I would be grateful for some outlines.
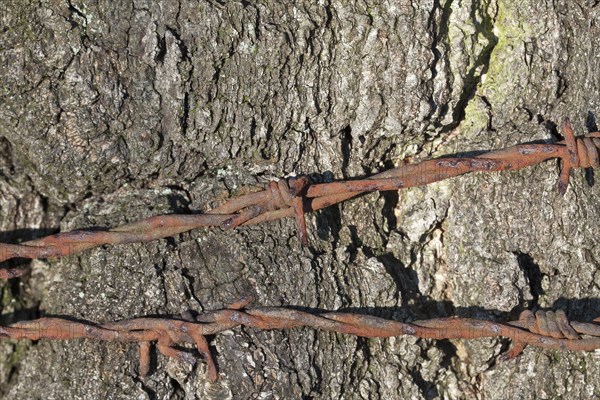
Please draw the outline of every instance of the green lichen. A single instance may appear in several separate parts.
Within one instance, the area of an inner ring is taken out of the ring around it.
[[[15,17],[4,22],[6,23],[5,31],[3,34],[4,37],[0,39],[0,50],[5,50],[3,44],[3,39],[7,39],[7,43],[14,42],[10,39],[14,37],[18,38],[18,42],[23,43],[38,40],[39,32],[41,28],[41,24],[37,20],[36,16],[37,2],[33,1],[26,1],[16,0],[14,1],[4,1],[0,2],[0,15],[10,15]]]
[[[31,346],[31,342],[22,340],[20,341],[14,341],[13,346],[13,350],[4,364],[4,366],[10,368],[19,364],[24,357]]]
[[[523,3],[502,2],[498,3],[498,13],[494,26],[494,33],[497,38],[497,43],[490,57],[488,70],[480,88],[482,93],[492,105],[502,105],[511,99],[514,92],[520,84],[519,76],[527,73],[527,65],[522,59],[524,52],[522,48],[533,36],[534,27],[523,20],[519,11],[524,7]]]
[[[582,358],[577,362],[576,360],[573,366],[575,370],[576,370],[584,374],[586,374],[588,370],[586,360],[583,358]]]
[[[448,44],[450,48],[449,54],[456,56],[456,59],[450,59],[452,66],[461,69],[452,75],[456,76],[462,72],[467,71],[464,79],[473,80],[477,79],[481,72],[485,59],[489,54],[496,42],[493,32],[493,25],[492,20],[487,11],[489,2],[482,2],[482,4],[473,4],[469,7],[464,7],[463,3],[454,3],[450,2],[449,9],[447,5],[443,11],[449,20],[448,29]],[[464,57],[468,58],[466,65],[463,60]]]
[[[2,292],[1,305],[3,310],[6,310],[6,308],[11,306],[11,304],[14,299],[11,292],[10,288],[8,284],[5,284],[3,288],[2,287]]]
[[[523,54],[521,47],[530,40],[534,28],[520,18],[520,5],[509,2],[499,1],[497,5],[497,13],[492,30],[495,40],[495,45],[491,51],[486,72],[482,76],[476,92],[478,94],[472,98],[465,108],[465,116],[462,126],[464,135],[475,134],[485,129],[489,123],[491,108],[504,107],[512,108],[518,105],[509,103],[518,99],[513,96],[515,91],[519,91],[520,77],[527,73],[527,65],[523,62],[515,62],[515,59]]]
[[[472,2],[447,2],[442,10],[440,28],[440,34],[446,38],[442,47],[446,47],[444,53],[448,55],[448,59],[452,81],[452,91],[455,95],[452,106],[453,112],[447,116],[446,123],[462,119],[465,108],[471,99],[487,69],[491,53],[496,46],[497,40],[494,34],[494,20],[496,12],[490,1]],[[444,26],[448,27],[444,33]]]
[[[468,136],[472,133],[474,134],[486,129],[488,127],[490,120],[490,112],[488,104],[479,96],[475,96],[467,105],[465,109],[465,115],[463,123],[461,124],[462,132],[462,137]]]

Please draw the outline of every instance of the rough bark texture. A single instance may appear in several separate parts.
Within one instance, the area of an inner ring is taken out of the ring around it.
[[[0,4],[0,240],[19,241],[61,230],[98,226],[113,226],[154,214],[203,210],[247,185],[262,184],[271,176],[330,171],[338,178],[369,174],[411,159],[499,147],[556,136],[556,124],[569,115],[581,132],[593,129],[600,104],[599,17],[598,1],[339,1],[171,1],[3,0]],[[557,165],[553,162],[518,172],[470,175],[422,188],[366,196],[309,217],[312,248],[300,248],[291,220],[231,231],[199,230],[151,243],[102,248],[64,259],[33,261],[31,275],[2,287],[3,322],[50,313],[104,321],[143,315],[221,308],[244,293],[254,295],[258,304],[358,310],[392,318],[428,318],[449,315],[507,319],[527,307],[563,307],[570,317],[584,320],[600,315],[598,276],[600,211],[597,186],[590,188],[578,170],[564,199],[556,194]],[[262,332],[237,329],[212,341],[222,376],[218,384],[207,383],[204,365],[194,368],[157,356],[154,374],[144,381],[137,376],[136,346],[90,342],[0,343],[0,390],[4,398],[426,398],[585,398],[600,395],[600,361],[597,355],[527,349],[520,361],[495,365],[493,359],[508,344],[499,340],[433,341],[408,338],[369,340],[308,330]]]

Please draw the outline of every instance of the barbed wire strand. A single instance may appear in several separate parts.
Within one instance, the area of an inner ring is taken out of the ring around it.
[[[438,318],[407,323],[369,315],[344,312],[321,312],[305,311],[284,307],[248,307],[252,298],[244,298],[225,309],[192,315],[189,311],[178,317],[161,318],[149,317],[137,318],[101,324],[50,317],[0,326],[0,337],[17,340],[27,339],[35,341],[44,339],[53,340],[91,339],[113,342],[139,342],[140,375],[145,376],[150,372],[151,343],[155,343],[157,350],[164,355],[194,365],[198,358],[180,346],[193,345],[207,363],[208,378],[215,382],[218,378],[217,365],[211,353],[206,336],[214,335],[238,327],[246,327],[264,330],[302,328],[309,328],[369,338],[383,338],[401,336],[410,336],[426,339],[468,339],[501,337],[511,339],[514,345],[510,350],[499,357],[502,362],[517,357],[528,345],[548,349],[579,351],[589,351],[600,349],[600,324],[568,321],[564,311],[524,311],[516,321],[506,323],[470,318]]]
[[[289,217],[295,217],[298,237],[302,244],[308,245],[305,217],[306,213],[325,208],[368,192],[394,190],[424,185],[471,172],[484,172],[514,170],[534,165],[553,158],[562,159],[562,166],[558,186],[559,193],[564,194],[567,189],[571,168],[600,167],[600,132],[593,132],[581,137],[575,137],[569,120],[565,119],[563,126],[565,141],[552,144],[522,144],[472,157],[450,157],[427,160],[418,163],[401,166],[363,179],[314,184],[306,176],[270,182],[265,190],[233,198],[206,213],[189,215],[175,214],[155,216],[108,230],[78,230],[60,233],[18,244],[0,243],[0,262],[15,258],[26,259],[60,257],[78,253],[98,246],[145,242],[174,235],[201,227],[218,227],[229,229]],[[5,279],[18,277],[27,271],[23,268],[1,268],[0,277]]]

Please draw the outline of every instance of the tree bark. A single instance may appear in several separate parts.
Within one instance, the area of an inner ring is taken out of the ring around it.
[[[122,224],[156,214],[205,210],[249,185],[263,186],[271,177],[331,171],[336,178],[370,175],[408,160],[503,147],[521,142],[558,138],[557,124],[569,115],[580,133],[597,130],[595,116],[600,99],[600,68],[595,57],[600,45],[598,2],[505,1],[294,1],[65,1],[1,1],[0,6],[0,240],[14,243],[61,230]],[[100,322],[145,315],[220,308],[243,295],[253,295],[257,304],[355,310],[394,319],[458,316],[508,320],[527,308],[559,307],[574,319],[587,320],[600,315],[598,278],[600,210],[597,187],[588,187],[583,171],[576,172],[565,198],[556,193],[557,167],[552,162],[517,172],[467,175],[424,187],[362,197],[308,217],[311,247],[303,249],[294,235],[293,220],[229,231],[201,229],[156,242],[100,248],[63,259],[33,261],[31,275],[2,287],[3,322],[45,315],[65,315]],[[136,346],[88,341],[0,344],[0,390],[5,398],[457,398],[517,398],[592,397],[600,392],[599,368],[596,355],[527,349],[519,361],[495,365],[493,360],[508,344],[501,340],[416,340],[412,338],[366,339],[302,329],[281,332],[239,329],[212,339],[221,380],[209,384],[203,364],[194,368],[157,356],[152,376],[139,378]]]

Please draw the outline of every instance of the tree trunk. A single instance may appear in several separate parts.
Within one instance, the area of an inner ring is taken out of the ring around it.
[[[249,185],[263,186],[271,177],[331,171],[336,178],[365,176],[409,160],[502,147],[533,140],[557,138],[557,124],[568,115],[581,133],[596,129],[595,114],[600,103],[600,65],[596,59],[600,43],[598,2],[504,1],[296,1],[166,1],[5,0],[0,3],[0,225],[2,242],[15,242],[75,228],[118,225],[156,214],[205,210]],[[576,171],[565,198],[556,194],[557,165],[553,162],[516,172],[468,175],[420,188],[365,196],[308,217],[310,248],[303,248],[294,235],[294,221],[288,220],[230,231],[203,229],[144,244],[107,246],[66,258],[32,261],[32,274],[2,287],[3,323],[45,315],[64,315],[100,322],[145,315],[221,308],[243,295],[255,296],[255,304],[353,310],[399,320],[457,315],[506,321],[525,308],[563,308],[572,319],[587,320],[600,315],[598,277],[600,210],[597,187],[588,187],[583,171]],[[219,383],[208,383],[204,365],[193,368],[157,355],[152,376],[139,378],[136,346],[88,341],[0,344],[0,390],[5,398],[426,398],[517,398],[592,397],[600,392],[600,369],[595,354],[527,349],[518,362],[494,364],[494,357],[507,348],[506,340],[417,340],[413,338],[365,339],[305,329],[272,332],[237,328],[211,341],[221,373]]]

